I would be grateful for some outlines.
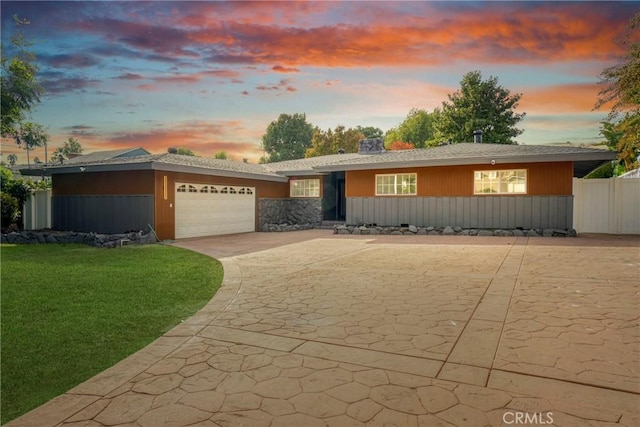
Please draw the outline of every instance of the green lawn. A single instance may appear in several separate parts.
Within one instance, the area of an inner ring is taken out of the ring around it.
[[[1,424],[5,423],[77,385],[140,349],[194,313],[209,301],[221,284],[223,273],[221,263],[206,256],[175,247],[161,245],[131,246],[114,249],[101,249],[78,245],[1,245],[1,303]]]

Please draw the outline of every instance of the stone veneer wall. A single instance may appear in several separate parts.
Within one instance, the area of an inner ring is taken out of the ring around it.
[[[322,203],[320,198],[305,198],[295,199],[259,199],[260,227],[260,231],[288,231],[313,228],[322,222]]]
[[[348,225],[336,225],[334,228],[334,234],[375,235],[452,235],[479,236],[505,236],[528,237],[577,237],[577,232],[573,229],[470,229],[449,226],[443,227],[419,227],[412,225],[405,227],[383,227],[371,225],[364,225],[358,226]]]

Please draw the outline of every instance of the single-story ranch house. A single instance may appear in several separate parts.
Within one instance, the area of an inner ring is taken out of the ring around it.
[[[573,209],[572,177],[581,177],[602,164],[615,159],[616,153],[605,150],[564,146],[510,145],[474,143],[450,144],[428,149],[385,151],[381,140],[362,140],[358,153],[338,154],[267,164],[255,164],[166,153],[153,155],[140,148],[80,156],[58,165],[47,165],[21,171],[26,175],[50,175],[52,179],[52,224],[54,229],[106,233],[115,233],[153,228],[161,240],[256,231],[264,229],[267,224],[319,224],[322,220],[344,221],[348,224],[405,225],[489,229],[542,228],[571,229]]]

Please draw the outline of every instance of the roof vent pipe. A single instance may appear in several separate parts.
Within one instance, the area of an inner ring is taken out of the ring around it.
[[[483,131],[481,130],[477,130],[473,132],[474,139],[474,143],[482,143]]]

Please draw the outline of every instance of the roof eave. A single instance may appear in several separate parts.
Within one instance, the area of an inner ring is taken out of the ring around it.
[[[317,172],[329,172],[353,170],[388,169],[397,169],[419,167],[450,166],[481,164],[529,163],[603,160],[601,161],[613,160],[617,157],[615,152],[604,151],[595,153],[577,153],[555,154],[547,154],[524,156],[499,156],[487,157],[489,156],[462,158],[406,160],[389,162],[376,162],[356,164],[341,164],[322,166],[314,168]]]
[[[180,165],[165,163],[154,161],[146,161],[148,162],[136,163],[110,164],[84,164],[64,166],[56,166],[49,168],[32,168],[20,170],[22,175],[31,176],[50,176],[56,174],[87,173],[90,172],[114,172],[140,170],[154,170],[185,173],[195,173],[203,175],[220,176],[235,178],[253,179],[266,181],[279,182],[287,182],[288,178],[284,176],[271,175],[234,171],[207,168],[203,167]]]
[[[82,164],[63,166],[42,167],[37,169],[33,168],[24,169],[20,170],[22,175],[31,176],[50,176],[56,174],[66,174],[92,172],[111,172],[120,171],[143,170],[148,170],[152,169],[151,162],[144,162],[142,163],[118,164]]]
[[[296,170],[288,171],[290,170],[282,171],[278,171],[276,172],[277,174],[289,177],[302,176],[323,176],[327,174],[327,172],[320,172],[317,170],[313,170],[309,169],[311,170]]]

